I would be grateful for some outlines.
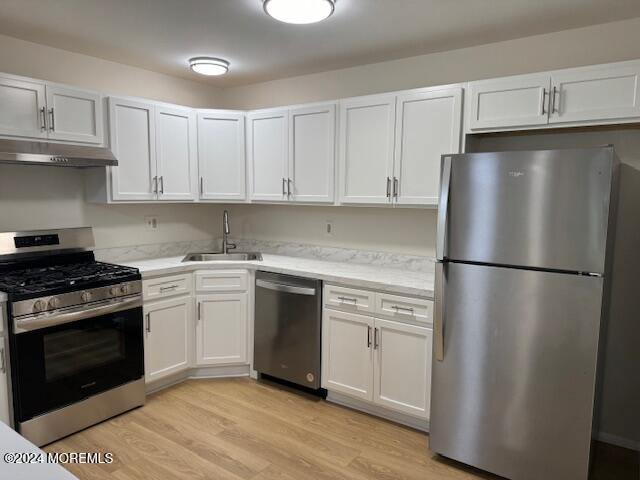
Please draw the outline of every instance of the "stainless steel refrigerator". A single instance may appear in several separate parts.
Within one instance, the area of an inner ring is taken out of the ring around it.
[[[466,154],[443,156],[438,220],[430,447],[439,454],[514,480],[582,480],[587,479],[597,386],[597,374],[604,336],[617,190],[618,161],[612,147],[601,148]]]

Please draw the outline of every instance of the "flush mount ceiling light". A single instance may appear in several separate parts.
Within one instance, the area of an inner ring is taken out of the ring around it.
[[[329,17],[333,13],[335,5],[335,0],[264,0],[263,5],[265,12],[270,16],[282,22],[294,24],[308,24],[321,21]]]
[[[189,60],[189,63],[191,70],[199,74],[209,76],[216,76],[226,74],[229,69],[229,62],[220,58],[206,57],[194,57]]]

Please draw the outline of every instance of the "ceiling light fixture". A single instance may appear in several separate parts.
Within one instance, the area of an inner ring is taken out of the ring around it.
[[[226,74],[229,69],[229,62],[220,58],[208,57],[194,57],[189,60],[189,63],[191,70],[199,74],[209,76],[216,76]]]
[[[335,7],[335,0],[263,0],[263,7],[266,13],[277,20],[287,23],[296,24],[307,24],[319,22],[331,16]]]

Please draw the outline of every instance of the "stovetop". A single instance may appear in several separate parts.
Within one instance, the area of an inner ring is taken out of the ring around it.
[[[139,278],[139,273],[137,269],[129,267],[95,261],[92,254],[68,258],[49,258],[45,261],[25,262],[14,262],[10,265],[3,265],[0,269],[0,290],[10,295],[12,301],[20,300],[39,296],[59,294],[81,289],[93,288],[99,286],[113,284],[123,281]]]

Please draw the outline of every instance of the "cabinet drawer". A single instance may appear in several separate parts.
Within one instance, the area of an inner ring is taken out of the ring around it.
[[[185,274],[183,275],[174,275],[165,277],[161,277],[143,280],[143,295],[144,301],[148,301],[183,294],[190,294],[192,290],[192,274]]]
[[[324,304],[328,307],[355,313],[374,313],[374,305],[375,293],[363,290],[354,289],[330,285],[325,285],[324,290]]]
[[[376,314],[398,320],[410,320],[426,324],[432,324],[433,318],[433,302],[429,300],[423,299],[400,296],[383,293],[376,294]]]
[[[248,272],[244,270],[220,270],[218,271],[210,271],[196,272],[195,276],[196,290],[199,292],[233,292],[246,291],[248,288]]]

